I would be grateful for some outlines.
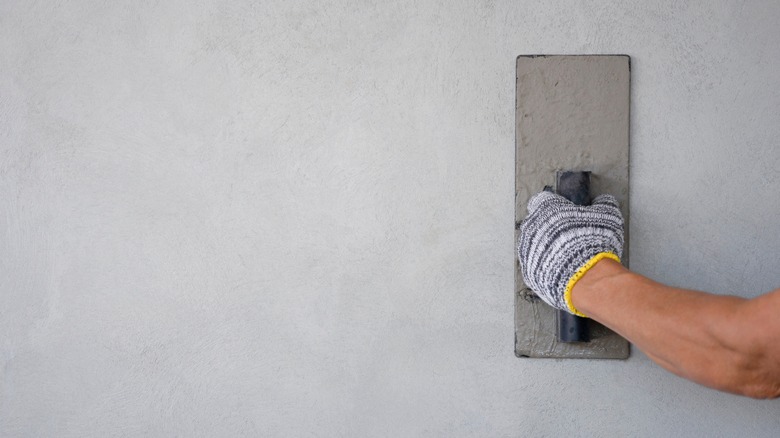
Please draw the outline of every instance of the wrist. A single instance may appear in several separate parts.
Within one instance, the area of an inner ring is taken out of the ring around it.
[[[594,314],[594,305],[598,294],[602,293],[609,290],[608,284],[616,277],[625,273],[630,272],[618,262],[609,258],[604,258],[595,263],[574,285],[571,291],[571,301],[575,308],[584,314],[590,316]]]

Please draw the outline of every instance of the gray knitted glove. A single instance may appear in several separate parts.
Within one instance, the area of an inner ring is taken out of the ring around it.
[[[571,303],[571,290],[578,279],[602,258],[610,258],[619,262],[622,252],[624,240],[622,216],[615,198],[610,195],[601,195],[595,198],[590,206],[578,206],[559,195],[545,191],[535,195],[528,201],[528,215],[521,224],[517,250],[524,281],[542,300],[554,307],[585,317]]]

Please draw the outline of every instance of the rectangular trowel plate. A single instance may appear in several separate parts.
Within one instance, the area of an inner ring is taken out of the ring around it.
[[[525,216],[528,197],[548,186],[555,187],[556,170],[591,171],[591,196],[609,192],[619,200],[625,221],[626,242],[622,262],[628,265],[629,126],[630,58],[624,55],[598,55],[554,56],[534,55],[517,57],[516,69],[516,224],[515,243],[517,238],[519,224]],[[585,343],[561,343],[557,341],[556,311],[540,300],[523,282],[519,262],[515,258],[515,353],[518,357],[559,358],[626,359],[630,353],[627,340],[592,320],[588,320],[592,341]]]

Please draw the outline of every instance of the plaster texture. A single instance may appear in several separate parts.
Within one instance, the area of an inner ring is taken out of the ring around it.
[[[516,55],[532,53],[625,53],[632,56],[631,159],[631,265],[634,270],[672,284],[750,297],[778,286],[780,200],[778,196],[780,76],[780,5],[775,2],[547,1],[310,2],[294,1],[106,1],[37,2],[5,0],[0,9],[0,436],[596,436],[777,436],[780,402],[751,400],[709,390],[670,375],[635,350],[628,361],[520,360],[513,355],[514,90]]]
[[[593,197],[605,193],[613,194],[620,204],[626,227],[629,227],[629,152],[630,58],[624,55],[568,56],[522,56],[517,57],[515,188],[515,242],[519,235],[518,226],[527,214],[527,203],[531,196],[547,186],[560,190],[557,186],[557,172],[563,170],[589,171],[592,183],[589,190]],[[519,262],[515,256],[516,265],[515,282],[515,353],[520,357],[626,359],[629,354],[629,342],[594,320],[586,319],[590,342],[558,342],[557,311],[543,302],[524,284]],[[628,267],[629,238],[626,232],[621,261]]]

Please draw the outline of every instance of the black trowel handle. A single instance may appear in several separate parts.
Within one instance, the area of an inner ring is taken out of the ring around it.
[[[582,171],[559,171],[557,174],[557,193],[578,205],[590,205],[590,172]],[[587,319],[574,315],[562,310],[558,310],[558,340],[561,342],[588,342],[590,339]]]

